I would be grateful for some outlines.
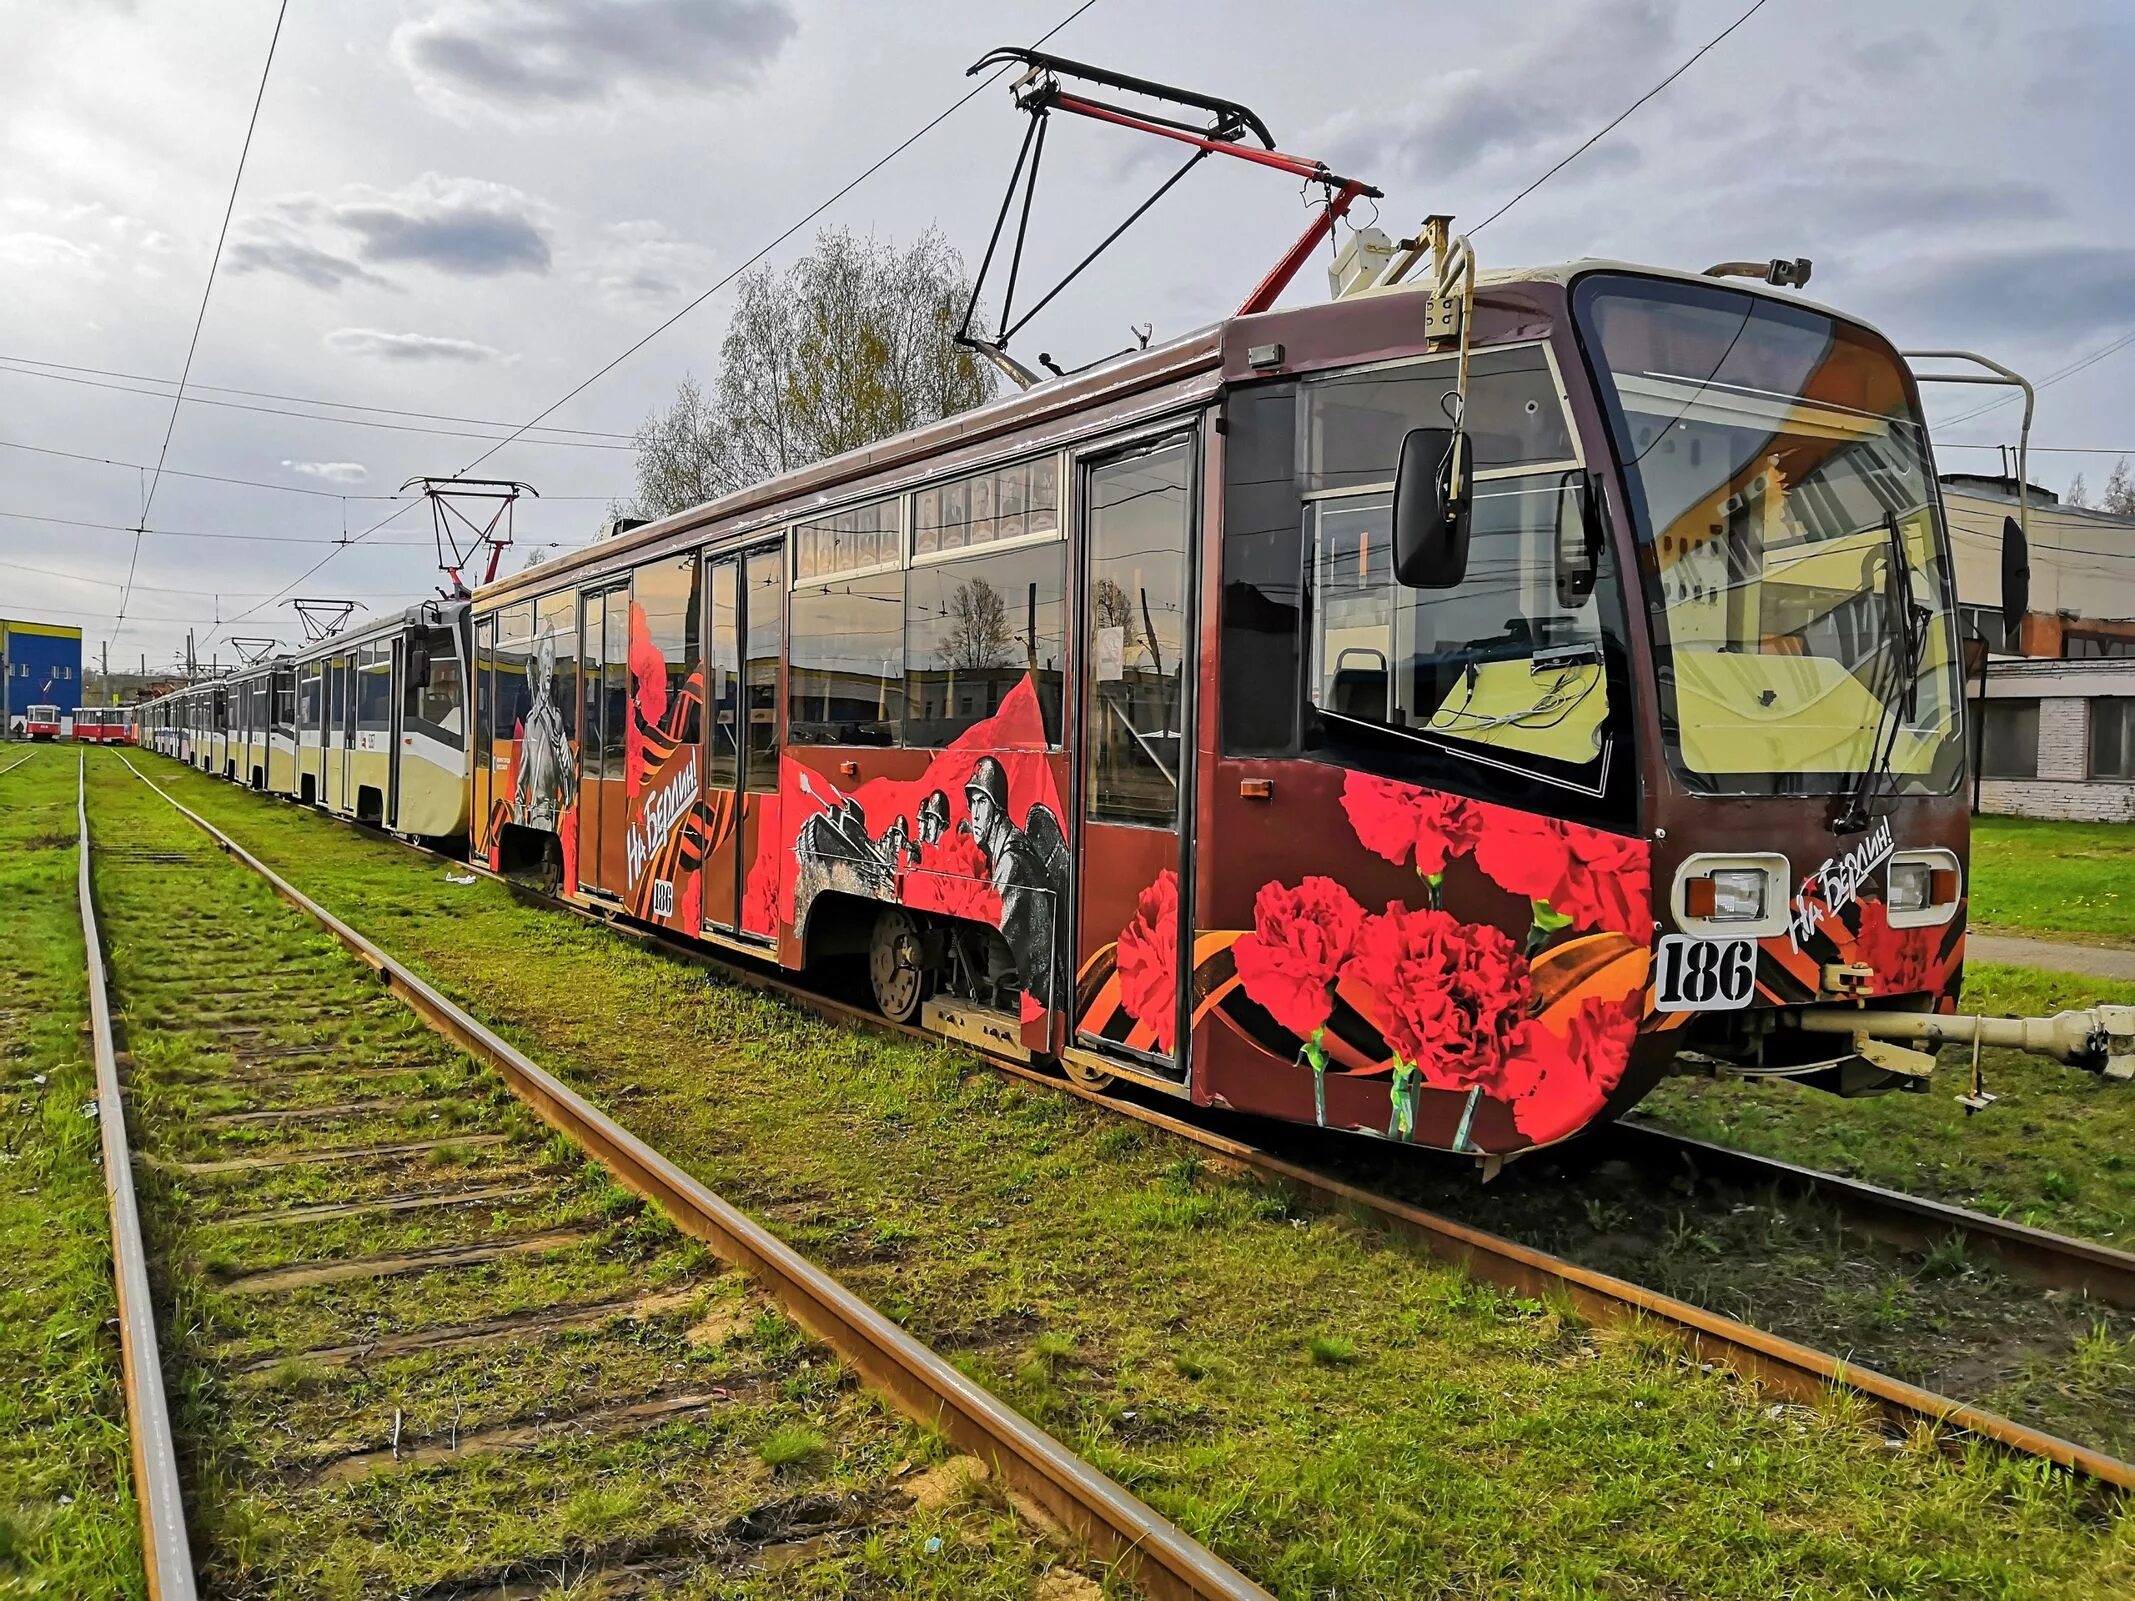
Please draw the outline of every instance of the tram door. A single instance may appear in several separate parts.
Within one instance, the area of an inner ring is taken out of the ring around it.
[[[1077,779],[1079,868],[1075,881],[1076,973],[1102,973],[1107,952],[1131,926],[1138,941],[1159,928],[1182,945],[1191,921],[1182,828],[1189,793],[1191,657],[1193,637],[1190,574],[1195,449],[1191,434],[1180,434],[1081,462],[1078,501],[1084,557],[1079,630],[1081,769]],[[1152,1008],[1137,1017],[1115,981],[1092,998],[1078,995],[1078,1046],[1173,1078],[1182,1075],[1187,983],[1174,984],[1178,1000],[1167,1016]],[[1191,965],[1179,948],[1173,970],[1190,976]]]
[[[627,891],[627,801],[624,760],[628,699],[629,587],[625,584],[581,594],[580,605],[581,670],[578,765],[579,789],[576,869],[579,888],[619,898]]]
[[[388,791],[385,801],[386,828],[395,829],[399,826],[397,812],[403,762],[403,697],[407,682],[406,637],[402,636],[392,640],[390,675],[388,690],[389,732],[384,748],[388,756]]]
[[[780,719],[780,663],[783,656],[786,590],[783,545],[776,542],[707,561],[705,647],[705,814],[707,851],[704,867],[703,920],[706,931],[753,939],[772,940],[777,934],[775,864],[751,878],[761,847],[778,834]]]

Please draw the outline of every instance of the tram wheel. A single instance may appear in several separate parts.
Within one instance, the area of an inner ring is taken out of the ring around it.
[[[879,1011],[889,1020],[900,1023],[910,1022],[918,1013],[928,988],[925,943],[920,929],[910,914],[899,907],[885,907],[876,916],[870,940],[868,966],[872,996]]]
[[[1118,1081],[1115,1075],[1076,1060],[1064,1058],[1061,1063],[1062,1070],[1071,1082],[1094,1093],[1108,1093],[1116,1086]]]

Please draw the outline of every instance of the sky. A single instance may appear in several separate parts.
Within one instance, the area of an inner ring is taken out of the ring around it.
[[[836,4],[828,0],[349,0],[289,8],[211,294],[201,301],[277,14],[273,0],[0,0],[0,614],[77,624],[116,669],[173,664],[192,630],[202,659],[231,660],[231,641],[303,637],[279,590],[396,610],[439,581],[427,506],[395,495],[411,475],[461,472],[501,433],[541,413],[970,91],[964,69],[992,46],[1032,41],[1074,11],[1077,0]],[[1875,323],[1902,349],[1974,348],[2041,381],[2032,478],[2058,490],[2080,471],[2094,492],[2135,437],[2135,211],[2127,206],[2126,153],[2135,147],[2135,8],[2119,0],[1772,0],[1609,135],[1474,236],[1484,268],[1601,255],[1695,270],[1723,258],[1812,257],[1810,297]],[[1381,226],[1396,237],[1434,210],[1477,225],[1740,17],[1750,0],[1322,0],[1093,0],[1047,48],[1248,103],[1288,148],[1379,183]],[[1230,311],[1306,220],[1295,182],[1260,169],[1206,162],[1018,339],[1072,366],[1128,345],[1135,323],[1178,334]],[[717,293],[592,386],[478,470],[527,482],[505,570],[588,539],[633,481],[628,436],[686,375],[712,377],[732,295]],[[934,225],[976,265],[1023,129],[1003,84],[987,89],[764,259],[788,265],[824,224],[901,242]],[[1163,152],[1128,132],[1056,118],[1024,281],[1050,282],[1167,171]],[[1936,430],[1942,469],[1993,470],[2017,423],[2014,403]],[[1929,388],[1931,421],[1958,419],[1997,391]],[[168,398],[200,320],[186,403]],[[1288,298],[1325,293],[1315,264]]]

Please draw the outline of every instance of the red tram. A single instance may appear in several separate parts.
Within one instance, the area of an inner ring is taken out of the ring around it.
[[[123,744],[129,742],[129,724],[126,712],[118,707],[103,708],[87,706],[77,709],[74,718],[74,740],[82,744]]]
[[[64,723],[62,712],[57,705],[32,705],[25,708],[23,730],[25,737],[32,741],[56,741],[63,737]]]
[[[1682,1049],[1852,1092],[1917,1081],[1933,1059],[1887,1043],[1956,1008],[1969,825],[1950,551],[1913,375],[1880,333],[1768,285],[1599,262],[1481,274],[1442,228],[1409,245],[1439,270],[1416,284],[1377,270],[1326,304],[1271,311],[1268,292],[1231,319],[641,527],[476,594],[473,848],[500,868],[544,864],[569,897],[802,970],[857,957],[889,1016],[1215,1104],[1495,1157],[1559,1139],[1638,1100]],[[2104,1065],[2095,1029],[2071,1055]]]
[[[1022,51],[1022,109],[1076,113],[1298,173],[1327,193],[1312,227],[1234,316],[1208,329],[1041,381],[994,340],[968,340],[1026,386],[995,402],[622,533],[476,592],[466,722],[471,849],[500,870],[538,872],[574,901],[803,971],[860,962],[879,1009],[954,1037],[1213,1104],[1501,1160],[1619,1113],[1683,1060],[1858,1093],[1924,1085],[1934,1057],[1896,1042],[2011,1044],[2118,1077],[2135,1076],[2135,1007],[2016,1020],[1958,1017],[1968,862],[1967,765],[1950,549],[1914,375],[1880,333],[1794,296],[1807,262],[1694,274],[1596,261],[1483,274],[1441,217],[1400,246],[1362,229],[1336,259],[1331,303],[1272,310],[1284,285],[1367,186],[1278,151],[1246,108]],[[1066,94],[1072,77],[1207,112],[1206,128]],[[162,743],[205,693],[192,689],[144,712]]]

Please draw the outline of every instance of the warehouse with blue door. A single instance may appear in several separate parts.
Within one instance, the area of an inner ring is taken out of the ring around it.
[[[8,738],[21,738],[26,709],[33,705],[56,705],[63,719],[70,721],[82,698],[82,631],[77,627],[0,618],[0,664],[4,664],[4,674],[0,674],[0,705]]]

